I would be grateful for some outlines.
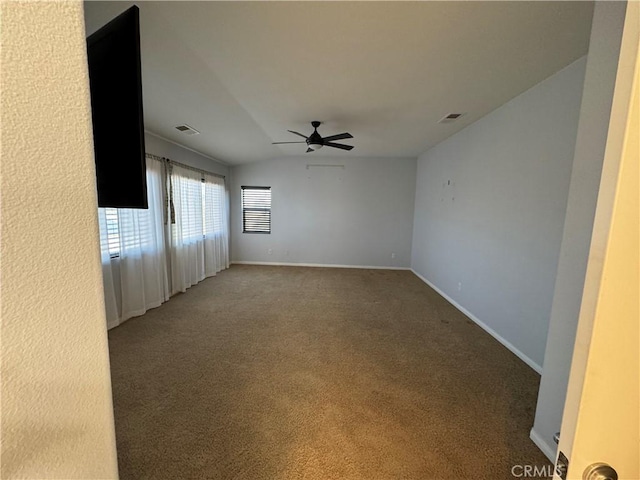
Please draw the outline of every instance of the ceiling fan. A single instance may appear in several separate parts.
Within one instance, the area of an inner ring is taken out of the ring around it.
[[[322,138],[316,129],[322,124],[318,121],[312,121],[311,124],[314,128],[314,132],[308,137],[296,131],[288,130],[289,132],[299,136],[305,138],[305,141],[287,142],[274,142],[271,144],[285,144],[306,143],[308,147],[305,153],[308,153],[319,149],[325,146],[346,150],[350,150],[354,148],[353,146],[332,142],[335,140],[354,138],[350,133],[343,133]]]

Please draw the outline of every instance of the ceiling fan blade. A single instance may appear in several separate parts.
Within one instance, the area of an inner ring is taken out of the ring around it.
[[[314,150],[310,148],[308,148],[305,153],[313,152]]]
[[[304,141],[296,141],[294,142],[272,142],[272,145],[285,144],[296,144],[307,143]]]
[[[350,133],[344,132],[346,133],[343,133],[326,137],[322,139],[326,142],[330,142],[335,140],[348,139],[353,138],[353,137]]]
[[[323,145],[326,146],[337,148],[345,150],[351,150],[355,147],[353,146],[347,145],[329,142],[323,142]]]
[[[289,132],[300,136],[306,139],[308,138],[308,137],[298,132],[290,130],[288,130]]]

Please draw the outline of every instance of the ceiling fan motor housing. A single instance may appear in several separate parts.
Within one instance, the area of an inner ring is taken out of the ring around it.
[[[321,136],[316,132],[314,130],[314,133],[310,135],[306,141],[307,145],[323,145],[323,140]]]
[[[307,138],[306,143],[312,150],[316,150],[322,147],[324,143],[322,138],[318,132],[317,133],[317,129],[322,123],[318,121],[312,121],[311,123],[314,128],[314,132]]]

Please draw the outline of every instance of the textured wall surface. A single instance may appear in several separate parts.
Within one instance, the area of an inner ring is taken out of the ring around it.
[[[350,158],[329,158],[309,154],[301,157],[287,158],[232,167],[231,213],[232,260],[238,261],[407,268],[410,260],[416,159]],[[242,234],[241,185],[272,187],[272,234]]]
[[[412,268],[467,312],[536,370],[541,371],[559,253],[577,129],[586,58],[582,58],[425,153],[418,159],[418,164],[412,258]]]
[[[1,175],[2,267],[1,304],[2,320],[2,478],[117,478],[117,469],[97,220],[97,206],[82,2],[1,2],[2,108],[2,154]]]

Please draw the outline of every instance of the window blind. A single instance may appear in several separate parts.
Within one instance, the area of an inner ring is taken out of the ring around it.
[[[120,253],[120,239],[118,221],[118,209],[114,208],[105,208],[103,209],[106,221],[106,245],[101,248],[105,249],[106,248],[110,257],[117,257]]]
[[[271,187],[242,186],[242,201],[243,223],[243,233],[271,233]]]

